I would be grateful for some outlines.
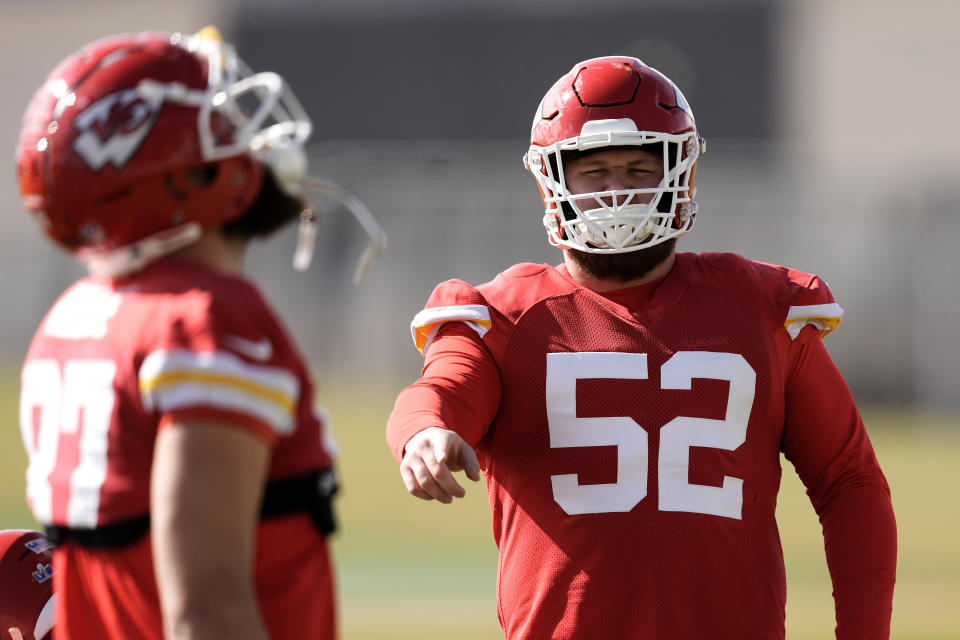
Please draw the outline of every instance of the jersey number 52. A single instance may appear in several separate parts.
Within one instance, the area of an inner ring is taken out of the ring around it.
[[[647,496],[648,464],[648,432],[631,417],[576,417],[576,380],[593,378],[648,379],[647,355],[639,353],[601,352],[547,353],[546,402],[551,447],[617,446],[617,483],[581,485],[576,474],[552,475],[553,498],[569,515],[629,511]],[[689,483],[689,450],[691,446],[733,450],[745,442],[748,422],[755,395],[756,373],[740,354],[697,351],[679,351],[665,362],[661,370],[662,389],[690,390],[694,377],[729,381],[729,392],[725,416],[722,420],[678,416],[661,428],[658,456],[658,508],[663,511],[693,512],[741,519],[743,497],[742,479],[724,475],[721,488]]]

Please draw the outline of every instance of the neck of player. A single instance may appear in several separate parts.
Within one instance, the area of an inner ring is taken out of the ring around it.
[[[564,260],[568,273],[575,282],[595,292],[607,292],[630,288],[656,281],[668,274],[675,263],[676,255],[673,251],[641,277],[624,281],[618,279],[598,277],[586,270],[576,261],[571,256],[569,250],[564,250]]]
[[[247,244],[247,240],[225,236],[219,229],[206,229],[196,242],[170,255],[169,259],[203,264],[221,272],[233,275],[242,275],[244,271],[244,264]]]

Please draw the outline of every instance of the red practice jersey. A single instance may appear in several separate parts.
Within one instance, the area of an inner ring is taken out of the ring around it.
[[[787,584],[775,513],[781,474],[780,451],[794,464],[822,521],[837,604],[839,638],[887,638],[895,568],[895,528],[888,489],[850,393],[819,340],[840,322],[842,311],[823,282],[815,276],[726,254],[679,254],[671,272],[657,283],[602,295],[576,284],[563,268],[521,263],[478,288],[456,280],[440,284],[412,325],[414,339],[427,356],[423,378],[400,395],[388,426],[388,441],[398,462],[409,437],[433,424],[459,432],[476,450],[487,479],[495,539],[499,548],[498,613],[508,639],[783,639]]]
[[[324,424],[314,411],[313,388],[301,357],[286,331],[253,285],[246,279],[224,275],[199,265],[161,260],[130,277],[117,281],[94,276],[81,279],[63,294],[40,325],[28,353],[21,376],[21,431],[30,459],[27,494],[35,518],[46,525],[77,530],[94,530],[148,515],[151,465],[157,432],[171,422],[209,419],[250,430],[272,447],[268,480],[281,480],[330,468],[333,460],[324,443]],[[162,627],[148,534],[134,543],[117,549],[88,548],[67,542],[55,551],[55,589],[58,593],[56,636],[62,639],[162,639]],[[255,581],[262,614],[272,638],[334,637],[332,574],[325,540],[305,513],[262,520],[256,539]]]

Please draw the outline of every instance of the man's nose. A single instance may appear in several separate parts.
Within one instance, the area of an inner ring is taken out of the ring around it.
[[[604,184],[603,191],[624,191],[643,188],[647,185],[637,183],[626,171],[621,172],[611,172]],[[603,196],[601,199],[605,206],[610,207],[620,207],[626,204],[634,205],[649,204],[653,197],[653,193],[633,193],[629,195]]]
[[[609,191],[623,190],[631,188],[629,177],[626,171],[616,170],[618,171],[610,171],[608,174],[604,190]]]

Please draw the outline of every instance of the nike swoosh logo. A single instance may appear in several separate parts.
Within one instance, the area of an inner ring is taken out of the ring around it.
[[[225,344],[233,350],[254,360],[263,361],[269,360],[273,354],[273,346],[269,338],[265,337],[257,341],[250,340],[233,335],[228,335],[225,339]]]

